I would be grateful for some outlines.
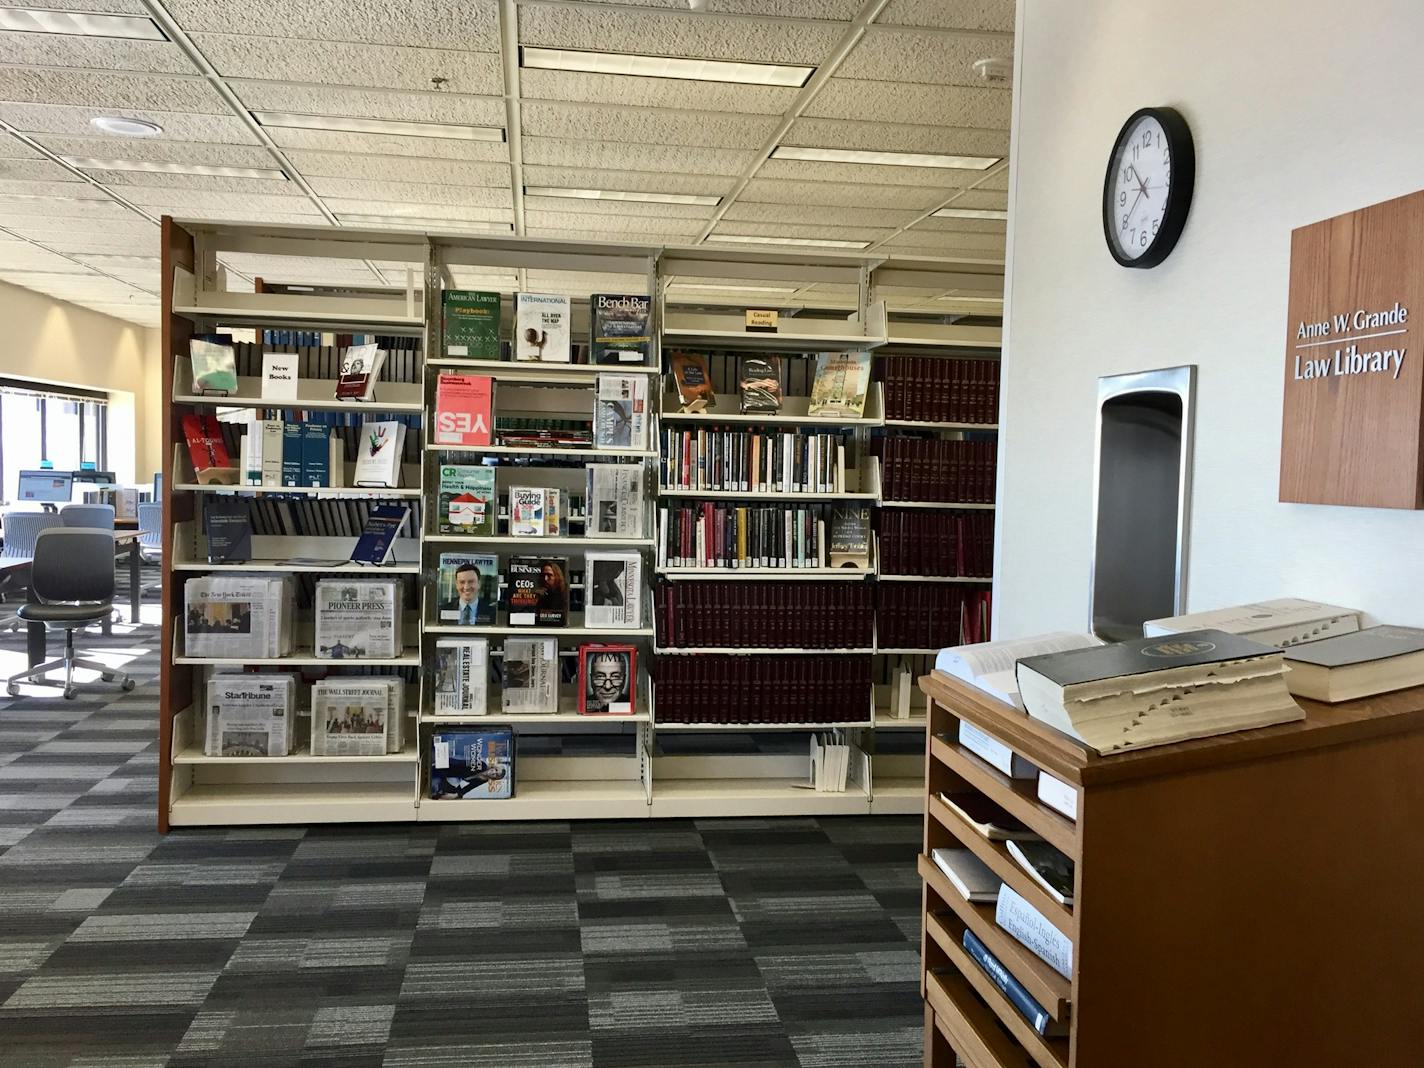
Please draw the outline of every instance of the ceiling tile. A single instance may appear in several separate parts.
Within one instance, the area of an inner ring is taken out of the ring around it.
[[[523,169],[525,185],[564,188],[587,188],[608,190],[683,193],[702,195],[723,196],[731,192],[735,182],[732,177],[688,174],[673,172],[636,172],[552,167],[526,165]]]
[[[981,250],[944,248],[931,246],[891,245],[887,243],[867,250],[872,253],[881,253],[903,259],[946,259],[1001,268],[1005,262],[1002,252]]]
[[[163,111],[144,108],[123,108],[123,115],[153,122],[162,127],[162,133],[144,143],[153,143],[160,140],[183,142],[202,142],[226,144],[256,144],[256,138],[240,120],[228,113],[210,115]],[[96,133],[89,120],[104,111],[91,106],[12,103],[0,101],[0,117],[23,132],[34,134],[49,133],[90,138]],[[127,146],[132,140],[116,137],[109,140],[115,147],[110,151],[117,156],[120,146]]]
[[[525,69],[520,72],[520,92],[522,98],[660,108],[774,115],[780,115],[790,107],[800,90],[788,87],[763,86],[537,69]]]
[[[1003,210],[1007,210],[1007,193],[1003,191],[988,190],[981,187],[963,192],[953,199],[953,206],[968,208],[981,208]]]
[[[334,197],[346,200],[369,200],[426,204],[426,214],[443,205],[474,205],[494,207],[510,202],[507,184],[502,188],[492,189],[488,187],[439,185],[426,183],[381,181],[370,179],[348,179],[318,176],[308,179],[312,187],[323,199]]]
[[[590,242],[622,243],[677,246],[687,245],[689,241],[685,236],[665,233],[638,234],[635,242],[625,233],[621,234],[615,231],[603,230],[572,231],[560,228],[527,227],[526,236],[540,238],[552,238]],[[584,282],[582,290],[585,294],[591,291],[588,282]],[[639,286],[640,291],[646,287],[645,282]],[[531,290],[535,289],[535,285],[531,281],[530,286]]]
[[[345,0],[305,0],[301,3],[252,4],[247,0],[166,0],[166,6],[181,26],[190,32],[232,33],[275,38],[298,38],[321,42],[332,40],[480,51],[499,51],[498,0],[363,0],[358,5]]]
[[[20,227],[53,225],[59,228],[78,228],[93,227],[95,220],[121,220],[126,222],[137,218],[131,211],[115,201],[106,198],[102,200],[61,201],[57,200],[35,201],[0,201],[0,226],[15,227],[4,219],[18,219]],[[60,220],[70,221],[61,225]]]
[[[488,185],[508,185],[510,174],[508,164],[453,160],[406,159],[397,165],[388,156],[346,155],[295,150],[287,154],[290,161],[308,179],[323,177],[380,181],[393,180],[452,186]]]
[[[0,65],[0,102],[79,105],[87,107],[91,116],[105,109],[128,109],[135,108],[217,115],[229,114],[229,110],[217,92],[202,78],[86,70],[57,71]]]
[[[863,5],[861,0],[716,0],[715,8],[718,14],[743,14],[782,18],[846,21],[853,19]],[[589,4],[613,4],[683,11],[687,8],[687,0],[582,0]]]
[[[365,197],[351,198],[324,196],[323,201],[331,211],[339,216],[347,214],[389,216],[393,222],[403,217],[420,219],[443,218],[454,220],[512,222],[512,199],[507,189],[481,190],[469,190],[469,201],[459,205],[453,205],[446,201],[436,204],[408,201],[379,200]]]
[[[538,210],[526,203],[526,227],[548,230],[564,229],[571,231],[599,230],[639,238],[655,233],[660,235],[677,234],[686,239],[699,234],[705,224],[705,220],[665,217],[650,217],[632,213],[625,215],[591,215],[572,212]]]
[[[832,78],[806,109],[806,116],[939,126],[956,126],[1008,130],[1010,122],[1011,93],[1002,89],[918,85],[891,81]]]
[[[853,185],[864,184],[907,185],[941,189],[947,197],[953,190],[967,188],[984,176],[982,171],[948,168],[925,168],[890,165],[835,163],[771,158],[758,171],[758,176],[799,181],[820,181]]]
[[[38,271],[58,273],[87,273],[84,267],[63,256],[22,241],[2,241],[0,245],[0,270],[9,271]]]
[[[838,78],[881,80],[890,72],[896,81],[942,86],[949,85],[985,87],[986,83],[973,69],[974,62],[987,57],[1013,57],[1012,43],[986,39],[977,35],[961,35],[881,28],[872,26],[836,72]],[[1006,85],[1000,91],[1008,93]]]
[[[70,180],[48,181],[10,180],[0,173],[0,198],[13,197],[40,198],[70,200],[105,200],[109,199],[104,192],[94,186],[69,176]]]
[[[483,161],[508,161],[508,145],[503,142],[474,141],[378,134],[364,134],[341,131],[310,130],[273,127],[267,131],[275,143],[284,149],[330,152],[348,155],[371,155],[398,156],[408,160],[429,158]]]
[[[997,156],[1007,156],[1010,142],[1008,130],[976,130],[967,128],[826,119],[803,119],[795,121],[781,143],[790,145],[902,152]]]
[[[35,139],[44,147],[57,154],[91,158],[115,158],[215,165],[272,168],[276,166],[272,155],[265,148],[255,145],[231,145],[216,143],[177,142],[159,138],[72,137],[40,134]]]
[[[888,239],[884,244],[895,247],[912,246],[921,248],[973,250],[977,252],[990,251],[1002,253],[1005,245],[1004,235],[982,234],[926,230],[918,226]]]
[[[487,96],[503,93],[503,69],[495,53],[324,41],[315,49],[310,41],[284,37],[259,37],[224,34],[196,34],[193,41],[223,77],[242,78],[265,72],[291,72],[307,83],[427,91],[433,90],[432,77],[446,78],[442,92]]]
[[[0,64],[157,73],[196,74],[193,65],[176,45],[166,41],[135,40],[40,33],[0,32]]]
[[[686,174],[741,175],[757,156],[755,152],[724,149],[702,149],[694,147],[657,144],[621,144],[587,140],[567,140],[526,136],[522,141],[523,159],[526,166],[531,164],[570,168],[621,169],[634,162],[643,171],[671,170]]]
[[[773,224],[751,221],[724,219],[718,223],[713,234],[762,235],[779,237],[818,238],[837,240],[874,242],[886,238],[892,233],[891,229],[850,226],[843,227],[783,222]]]
[[[860,186],[823,182],[791,181],[756,178],[749,182],[738,201],[801,205],[820,204],[845,207],[869,207],[925,210],[941,203],[947,198],[946,191],[909,186]]]
[[[723,219],[758,222],[770,225],[782,222],[811,223],[824,223],[831,226],[844,225],[856,225],[898,228],[910,224],[922,213],[916,210],[872,208],[862,205],[840,208],[825,205],[764,203],[747,202],[740,198],[727,208]]]
[[[17,138],[6,134],[0,134],[0,159],[29,159],[42,158],[39,153]]]
[[[44,0],[44,7],[48,9],[97,13],[149,15],[141,0]]]
[[[181,214],[191,217],[200,215],[209,210],[233,210],[260,213],[266,211],[294,215],[318,215],[320,210],[305,196],[289,196],[266,193],[231,193],[128,186],[119,191],[136,204],[159,209],[169,214]]]
[[[570,212],[582,215],[630,215],[685,218],[707,221],[715,208],[704,205],[674,204],[548,196],[525,196],[526,210],[535,210],[549,212]]]
[[[31,236],[58,251],[70,254],[97,253],[129,254],[146,251],[157,253],[160,249],[160,232],[157,226],[145,223],[146,229],[139,231],[114,233],[112,225],[106,225],[103,233],[68,231],[57,232],[47,231],[32,231]]]
[[[0,180],[23,181],[60,182],[66,183],[83,181],[63,166],[43,158],[18,160],[0,159]]]
[[[778,22],[691,12],[687,10],[634,12],[614,9],[533,4],[519,5],[519,43],[569,49],[610,50],[652,55],[814,65],[823,61],[844,33],[844,26],[795,21]]]
[[[947,3],[943,0],[892,0],[877,21],[884,24],[992,31],[1010,33],[1014,32],[1015,8],[1014,0],[957,0],[953,3]]]
[[[225,176],[122,170],[85,169],[85,173],[90,175],[118,193],[130,199],[135,199],[134,191],[144,189],[165,189],[248,194],[253,193],[267,196],[304,197],[305,193],[295,182],[278,180],[256,179]]]
[[[990,220],[929,217],[916,225],[916,230],[933,231],[946,233],[973,234],[993,234],[1002,239],[1006,231],[1007,222],[1003,220]],[[966,206],[957,202],[957,206]]]
[[[776,130],[779,118],[770,116],[732,115],[702,112],[674,112],[648,108],[599,107],[544,102],[526,102],[521,109],[524,136],[670,145],[688,145],[704,148],[759,149]]]
[[[503,101],[495,98],[443,93],[366,89],[229,79],[230,84],[244,105],[254,110],[311,115],[327,115],[502,127],[506,118]]]
[[[975,191],[983,190],[987,191],[1006,192],[1008,187],[1009,171],[1008,167],[1004,166],[989,174],[981,181],[975,184]]]
[[[593,292],[616,293],[647,293],[647,277],[641,274],[605,273],[535,270],[531,269],[526,273],[530,291],[561,292],[586,296]]]

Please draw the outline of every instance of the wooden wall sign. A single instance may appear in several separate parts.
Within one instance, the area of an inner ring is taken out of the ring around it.
[[[1292,231],[1279,500],[1289,502],[1419,509],[1424,506],[1424,345],[1412,343],[1424,330],[1424,193],[1420,191]]]

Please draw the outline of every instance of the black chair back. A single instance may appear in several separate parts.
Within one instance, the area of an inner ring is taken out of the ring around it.
[[[112,532],[100,529],[76,527],[54,527],[41,532],[37,540],[31,572],[31,587],[41,602],[107,602],[112,600],[115,586],[115,542]]]

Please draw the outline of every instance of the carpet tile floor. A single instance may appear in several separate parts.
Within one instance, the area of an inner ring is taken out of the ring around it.
[[[38,687],[0,702],[0,1066],[19,1068],[762,1068],[909,1068],[920,1063],[922,1015],[917,989],[919,820],[911,818],[863,818],[288,827],[155,833],[156,605],[148,604],[144,624],[80,636],[83,653],[132,670],[140,685],[131,695],[100,687],[69,703]],[[22,641],[8,634],[0,644],[0,672],[22,667]]]

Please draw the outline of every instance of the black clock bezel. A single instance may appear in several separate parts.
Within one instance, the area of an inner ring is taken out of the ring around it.
[[[1195,163],[1194,144],[1190,128],[1180,113],[1172,107],[1144,107],[1133,113],[1124,123],[1112,147],[1105,172],[1102,199],[1102,219],[1104,239],[1110,254],[1119,265],[1130,268],[1152,268],[1162,263],[1173,250],[1184,229],[1193,194]],[[1155,118],[1161,126],[1167,139],[1171,162],[1171,180],[1165,212],[1157,234],[1142,255],[1128,259],[1117,248],[1114,238],[1113,182],[1119,156],[1132,129],[1138,121],[1147,116]]]

